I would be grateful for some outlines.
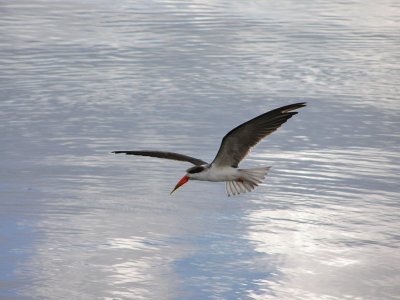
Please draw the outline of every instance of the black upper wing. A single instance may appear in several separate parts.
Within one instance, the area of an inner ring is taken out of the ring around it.
[[[160,158],[173,160],[190,162],[191,163],[195,165],[200,165],[207,164],[205,161],[185,155],[177,153],[172,152],[154,151],[142,150],[144,151],[113,151],[112,153],[118,154],[135,155],[146,156]]]
[[[306,106],[305,102],[288,105],[278,108],[263,114],[248,121],[231,130],[229,133],[224,136],[217,154],[212,163],[217,166],[228,166],[237,167],[240,161],[247,155],[251,148],[257,144],[262,139],[276,130],[291,117],[296,114],[293,110]]]

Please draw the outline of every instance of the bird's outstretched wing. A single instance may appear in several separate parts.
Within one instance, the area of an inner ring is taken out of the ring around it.
[[[217,154],[212,163],[217,166],[227,166],[238,167],[239,162],[247,155],[251,148],[256,145],[259,141],[273,132],[277,129],[290,118],[298,112],[292,111],[307,105],[303,102],[289,105],[278,108],[263,114],[244,123],[233,129],[224,136]]]
[[[178,153],[169,152],[157,151],[152,151],[145,150],[141,151],[114,151],[111,153],[119,154],[134,155],[147,156],[160,158],[173,160],[190,162],[191,163],[195,165],[200,165],[207,164],[205,161]]]

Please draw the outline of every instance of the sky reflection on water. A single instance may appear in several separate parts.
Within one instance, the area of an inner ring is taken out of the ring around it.
[[[369,299],[397,299],[400,292],[399,225],[399,107],[399,6],[389,1],[370,2],[284,2],[194,1],[83,1],[21,1],[0,4],[0,37],[0,128],[1,136],[0,205],[0,298],[13,299]],[[189,183],[171,197],[169,192],[188,166],[183,163],[111,155],[109,151],[121,149],[162,149],[180,152],[211,161],[223,135],[236,125],[270,109],[298,101],[308,101],[308,106],[253,151],[242,166],[272,165],[272,169],[264,184],[248,195],[226,198],[224,184],[197,182]]]

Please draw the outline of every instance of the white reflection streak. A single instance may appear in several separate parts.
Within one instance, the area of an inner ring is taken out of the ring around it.
[[[121,249],[140,250],[155,250],[158,248],[146,244],[146,239],[142,237],[133,237],[131,238],[115,238],[110,241],[109,242],[110,248],[117,249]]]
[[[400,225],[398,214],[393,209],[393,202],[396,197],[396,191],[386,191],[388,183],[395,182],[398,172],[391,162],[398,154],[391,152],[381,153],[382,149],[371,149],[356,148],[340,150],[305,151],[300,154],[293,152],[268,153],[268,157],[284,162],[289,160],[288,166],[276,175],[281,183],[277,194],[273,192],[257,203],[266,203],[264,208],[249,212],[247,219],[250,224],[246,238],[254,242],[256,251],[276,258],[277,269],[282,273],[282,278],[269,278],[259,282],[260,288],[256,293],[251,293],[252,298],[257,299],[271,298],[271,289],[278,299],[341,299],[346,292],[352,298],[371,284],[362,279],[380,278],[385,282],[388,268],[393,270],[393,265],[385,265],[385,261],[393,261],[393,249],[395,242],[391,236]],[[293,182],[305,186],[299,190],[291,191]],[[275,209],[267,203],[283,204],[284,208]],[[300,170],[293,170],[289,161],[293,161]],[[385,182],[381,182],[379,177],[385,178]],[[389,225],[387,219],[394,220]],[[361,279],[354,282],[355,277]]]
[[[110,278],[113,282],[112,284],[115,288],[111,293],[116,296],[123,297],[129,299],[147,299],[152,295],[148,288],[149,283],[158,281],[152,273],[154,273],[153,267],[158,267],[163,264],[161,254],[156,253],[161,251],[159,247],[151,245],[151,241],[144,237],[133,236],[129,238],[115,238],[108,241],[106,248],[116,250],[118,254],[128,250],[128,254],[127,257],[131,257],[135,260],[128,259],[122,262],[111,265],[111,273]],[[124,285],[124,289],[119,289],[116,287]]]

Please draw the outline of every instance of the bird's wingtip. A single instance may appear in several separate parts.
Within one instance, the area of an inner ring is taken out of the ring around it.
[[[292,112],[294,110],[304,107],[307,105],[307,102],[298,102],[300,103],[296,103],[285,106],[280,108],[282,112],[286,113],[288,112]],[[295,114],[298,112],[293,112]]]
[[[307,102],[297,102],[299,103],[295,103],[292,105],[298,108],[304,107],[307,106]]]

